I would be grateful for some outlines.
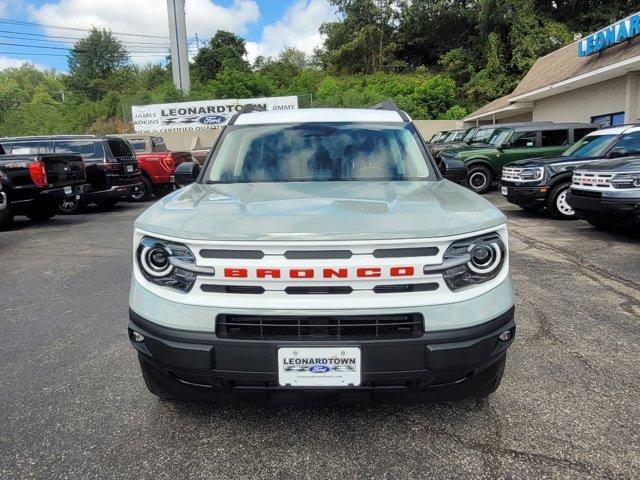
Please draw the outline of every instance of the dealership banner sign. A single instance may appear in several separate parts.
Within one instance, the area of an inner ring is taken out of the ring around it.
[[[276,97],[201,101],[164,104],[158,104],[132,107],[132,116],[135,133],[147,132],[170,131],[193,131],[217,129],[222,128],[232,116],[241,110],[244,105],[253,104],[262,106],[267,110],[292,110],[298,108],[298,96],[288,96],[286,97]]]
[[[624,19],[597,32],[586,37],[578,42],[578,53],[580,57],[585,57],[602,51],[613,46],[632,39],[640,34],[640,11]]]

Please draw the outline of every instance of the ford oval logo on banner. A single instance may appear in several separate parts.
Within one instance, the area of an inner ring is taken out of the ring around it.
[[[331,371],[331,367],[324,365],[313,365],[308,368],[309,372],[314,373],[327,373]]]
[[[216,125],[224,123],[226,121],[226,117],[222,115],[207,115],[199,118],[199,123],[206,125]]]

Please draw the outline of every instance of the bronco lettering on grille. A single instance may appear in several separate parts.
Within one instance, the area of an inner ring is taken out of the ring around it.
[[[248,278],[250,273],[255,274],[255,278],[264,279],[266,278],[279,279],[284,275],[288,278],[293,279],[312,279],[317,277],[321,277],[325,279],[337,278],[346,279],[350,277],[348,268],[324,268],[316,270],[312,268],[293,268],[289,269],[269,268],[257,268],[251,271],[247,268],[224,268],[223,272],[225,278]],[[355,278],[378,278],[386,274],[391,277],[413,277],[416,269],[412,266],[396,266],[388,268],[387,272],[380,267],[367,267],[357,268],[352,276]]]

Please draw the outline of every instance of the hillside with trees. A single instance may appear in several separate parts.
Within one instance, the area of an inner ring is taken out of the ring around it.
[[[29,65],[0,71],[0,136],[60,133],[102,133],[130,131],[130,106],[174,101],[286,95],[300,95],[300,106],[360,107],[391,99],[416,119],[458,119],[489,101],[509,93],[538,58],[571,42],[576,33],[588,34],[639,9],[636,0],[414,0],[330,0],[338,12],[340,21],[321,25],[327,41],[311,56],[287,47],[277,58],[258,57],[252,64],[247,60],[245,40],[230,32],[218,31],[196,55],[191,64],[192,89],[186,96],[173,87],[170,69],[157,65],[137,66],[132,64],[125,46],[109,31],[96,29],[75,44],[68,57],[68,72],[40,71]]]

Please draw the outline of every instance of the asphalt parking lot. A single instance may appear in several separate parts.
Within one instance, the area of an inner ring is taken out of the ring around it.
[[[125,203],[110,211],[97,211],[72,217],[57,217],[46,225],[34,225],[19,218],[13,230],[0,233],[0,478],[326,478],[636,478],[640,469],[640,237],[598,231],[583,222],[562,222],[523,212],[493,193],[488,197],[507,213],[510,221],[512,269],[517,290],[518,338],[510,353],[502,387],[489,399],[430,405],[335,407],[326,406],[196,405],[160,401],[146,392],[126,332],[132,222],[144,207]]]

